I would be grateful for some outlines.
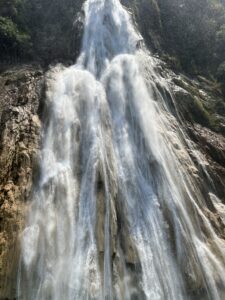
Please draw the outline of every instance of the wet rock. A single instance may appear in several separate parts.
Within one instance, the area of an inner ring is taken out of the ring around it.
[[[32,185],[32,179],[34,167],[34,153],[38,154],[40,143],[40,135],[41,123],[38,114],[38,110],[42,93],[43,83],[43,72],[39,67],[29,66],[21,66],[21,67],[8,70],[0,75],[0,167],[1,171],[0,176],[0,219],[1,223],[0,228],[0,299],[10,299],[15,297],[16,281],[20,249],[19,242],[19,234],[23,228],[29,199]]]
[[[192,125],[188,124],[187,127],[187,131],[200,150],[200,153],[204,155],[205,162],[204,167],[210,176],[213,184],[213,190],[221,200],[225,203],[225,138],[220,134],[216,133],[209,129],[201,126],[197,124]]]
[[[224,126],[225,122],[224,111],[224,100],[222,97],[220,90],[217,89],[216,83],[202,77],[191,79],[183,75],[178,76],[171,72],[170,73],[171,88],[174,94],[175,105],[179,114],[182,116],[183,120],[194,123],[197,123],[214,131],[218,133],[224,134]]]

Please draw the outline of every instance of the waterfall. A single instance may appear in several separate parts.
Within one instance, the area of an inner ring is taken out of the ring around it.
[[[225,244],[216,234],[204,213],[205,201],[193,172],[196,168],[188,153],[182,126],[170,112],[170,106],[165,95],[169,95],[173,99],[166,80],[157,73],[157,60],[146,50],[141,36],[133,24],[131,16],[121,4],[119,0],[87,0],[84,5],[85,17],[83,42],[81,52],[76,64],[70,67],[57,66],[48,73],[46,103],[48,110],[48,116],[41,155],[41,172],[39,181],[35,185],[26,227],[23,232],[21,239],[22,250],[20,268],[18,276],[18,299],[30,300],[139,300],[224,299],[225,277]]]

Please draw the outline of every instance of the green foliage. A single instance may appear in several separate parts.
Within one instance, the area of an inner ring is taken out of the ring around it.
[[[48,63],[49,62],[55,59],[73,59],[76,52],[76,37],[74,31],[73,25],[76,14],[81,8],[82,1],[78,1],[66,0],[63,1],[59,0],[29,0],[26,5],[24,12],[24,18],[26,21],[26,26],[29,32],[35,47],[35,55]]]
[[[225,62],[224,62],[220,64],[217,70],[216,76],[217,74],[217,78],[221,83],[222,89],[225,95]],[[225,52],[225,49],[224,50]]]
[[[192,74],[202,74],[206,76],[216,76],[218,67],[225,61],[225,0],[121,0],[122,3],[132,9],[135,15],[140,30],[147,44],[152,50],[163,53],[165,57],[170,57],[170,64],[176,69]],[[0,39],[1,45],[0,56],[11,55],[18,55],[31,58],[39,59],[48,63],[54,60],[61,60],[74,59],[79,51],[81,32],[80,28],[74,28],[74,21],[77,13],[81,11],[83,0],[0,0],[0,14],[1,18]]]
[[[214,120],[207,110],[204,106],[201,100],[197,97],[193,97],[192,110],[192,117],[195,121],[196,122],[201,124],[204,126],[210,127],[212,128],[215,126],[214,121]]]
[[[210,5],[207,1],[201,0],[188,0],[184,1],[178,0],[159,0],[161,13],[161,17],[164,31],[164,46],[170,53],[179,57],[182,68],[189,73],[198,73],[200,69],[210,68],[213,63],[212,61],[215,42],[215,34],[217,25],[215,19],[210,16]]]
[[[217,76],[219,79],[220,80],[225,82],[225,62],[223,62],[223,63],[219,65],[217,72]]]
[[[224,54],[225,50],[225,22],[224,20],[224,24],[220,26],[217,32],[216,33],[216,48],[218,55],[220,59],[219,60],[221,63],[221,60],[225,60],[225,52]]]
[[[30,38],[28,34],[24,32],[19,30],[17,26],[11,19],[4,17],[0,17],[0,44],[1,54],[5,56],[10,55],[22,55],[27,52],[29,51],[30,43]]]
[[[216,77],[217,68],[225,59],[225,0],[129,0],[122,0],[122,3],[132,9],[135,13],[139,28],[143,36],[145,41],[152,51],[156,51],[169,62],[169,65],[175,69],[191,75],[197,75],[201,74],[209,78]]]
[[[17,56],[20,59],[32,59],[44,61],[48,64],[55,59],[59,60],[74,59],[80,42],[80,34],[75,34],[73,25],[76,13],[80,11],[83,0],[74,1],[70,0],[0,0],[0,58],[8,58]]]
[[[26,3],[25,0],[9,0],[3,1],[1,0],[0,5],[0,56],[3,60],[6,59],[10,59],[14,58],[21,59],[25,57],[30,57],[31,51],[31,45],[32,47],[31,40],[29,34],[24,25],[23,16],[23,9]]]
[[[219,65],[225,61],[225,0],[157,0],[160,14],[159,14],[161,25],[161,42],[159,51],[166,53],[165,57],[171,57],[175,58],[176,64],[174,68],[177,69],[176,65],[181,67],[179,69],[191,75],[197,75],[201,74],[209,78],[214,77],[218,78],[221,82],[222,85],[225,85],[224,80],[221,76],[216,76]],[[149,44],[151,47],[151,42]]]

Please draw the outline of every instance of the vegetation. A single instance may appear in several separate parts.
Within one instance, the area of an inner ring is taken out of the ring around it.
[[[40,60],[49,63],[56,59],[62,60],[73,59],[76,54],[76,42],[80,35],[75,33],[73,24],[76,16],[76,12],[80,11],[81,7],[82,1],[76,1],[76,3],[72,0],[1,0],[0,5],[0,55],[3,60],[15,59],[22,60],[32,60],[30,59]]]
[[[21,57],[26,54],[30,53],[31,44],[29,35],[26,31],[23,25],[22,17],[22,13],[23,7],[25,3],[23,0],[9,0],[5,1],[1,1],[0,4],[0,54],[2,58],[10,58]]]
[[[217,70],[217,74],[216,74],[219,81],[221,82],[224,93],[225,95],[225,62],[224,62],[220,64]],[[224,50],[225,52],[225,47]]]
[[[9,18],[0,17],[0,38],[1,50],[1,54],[7,57],[9,55],[17,56],[21,56],[26,53],[29,53],[30,45],[31,47],[30,40],[30,36],[26,33],[18,29],[17,25]]]
[[[194,75],[202,74],[209,78],[214,77],[222,84],[225,93],[225,0],[121,0],[123,4],[129,6],[134,12],[141,31],[149,47],[154,51],[159,52],[167,58],[169,62],[173,67],[189,74]],[[47,63],[50,63],[55,60],[74,60],[79,50],[81,31],[74,22],[84,0],[1,0],[0,5],[0,57],[2,60],[16,57],[19,59],[38,59]]]
[[[196,74],[202,73],[209,74],[216,74],[218,66],[225,60],[225,5],[219,0],[159,0],[160,6],[162,25],[163,23],[163,36],[164,46],[167,51],[179,58],[182,69],[189,73]]]

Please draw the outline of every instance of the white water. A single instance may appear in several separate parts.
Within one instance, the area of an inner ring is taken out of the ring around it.
[[[41,178],[35,190],[27,226],[23,232],[21,265],[18,280],[18,298],[29,300],[103,300],[214,299],[223,299],[222,291],[225,286],[225,253],[223,242],[217,237],[203,212],[204,201],[190,172],[195,167],[184,148],[181,136],[177,131],[176,123],[167,110],[167,105],[156,85],[160,85],[161,89],[168,89],[166,82],[154,70],[156,62],[145,50],[138,49],[142,38],[133,26],[130,16],[117,0],[88,0],[85,4],[85,13],[86,17],[82,51],[77,64],[69,68],[57,67],[49,73],[47,98],[49,109],[49,119],[44,139],[41,164]],[[191,290],[200,292],[194,299]]]

